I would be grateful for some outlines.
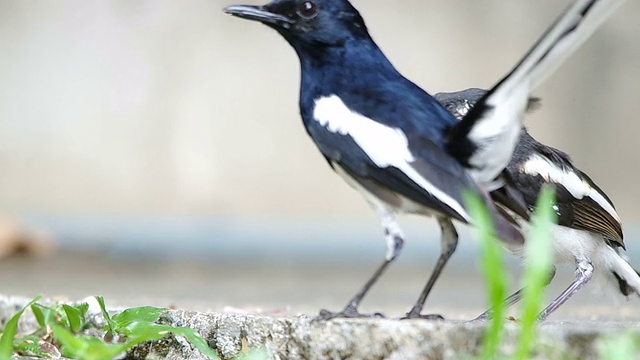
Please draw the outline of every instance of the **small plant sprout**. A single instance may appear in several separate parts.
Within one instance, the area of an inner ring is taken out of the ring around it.
[[[502,336],[505,319],[505,313],[506,307],[503,301],[506,295],[506,291],[508,284],[507,273],[502,254],[502,249],[496,238],[489,213],[481,200],[474,193],[465,193],[465,200],[469,208],[470,213],[475,220],[475,228],[479,238],[481,246],[480,267],[485,280],[486,292],[488,299],[488,303],[491,304],[493,318],[489,325],[489,328],[483,339],[481,359],[492,359],[496,355]]]
[[[516,355],[516,359],[528,359],[536,337],[536,325],[539,313],[543,307],[544,294],[553,266],[553,248],[551,232],[551,227],[556,221],[556,214],[553,208],[555,201],[555,189],[544,185],[539,195],[536,205],[536,209],[532,217],[532,225],[525,244],[525,264],[523,297],[522,301],[521,328]]]
[[[556,216],[552,206],[554,202],[554,190],[549,187],[543,187],[536,205],[536,210],[532,217],[531,227],[525,245],[525,262],[523,298],[519,337],[516,346],[515,359],[528,359],[536,337],[536,321],[542,305],[544,292],[552,267],[552,240],[550,231]],[[508,272],[502,254],[502,249],[497,240],[489,213],[480,199],[475,194],[466,194],[465,199],[470,211],[475,221],[475,227],[481,242],[481,254],[480,267],[485,280],[488,301],[491,308],[491,320],[482,344],[481,359],[494,359],[497,355],[498,349],[502,339],[505,322],[506,305],[504,301],[508,284]]]
[[[77,305],[59,304],[48,306],[37,304],[39,297],[29,303],[11,318],[1,333],[0,342],[0,360],[11,359],[13,354],[23,354],[45,358],[58,358],[62,355],[79,360],[109,360],[117,357],[137,345],[149,341],[159,340],[171,334],[183,337],[203,354],[213,359],[219,358],[203,338],[193,329],[186,327],[176,327],[157,323],[161,315],[166,309],[151,307],[139,307],[127,309],[112,316],[107,312],[103,298],[98,296],[96,299],[100,307],[106,324],[103,330],[111,338],[118,337],[118,342],[114,343],[95,337],[95,331],[84,332],[92,326],[87,320],[88,304],[82,303]],[[40,328],[31,334],[16,338],[19,319],[27,308],[31,309]],[[47,338],[50,342],[42,341]]]

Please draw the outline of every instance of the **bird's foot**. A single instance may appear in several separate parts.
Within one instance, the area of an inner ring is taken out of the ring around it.
[[[339,312],[333,312],[323,309],[321,310],[319,314],[313,321],[326,321],[339,318],[348,318],[352,319],[359,318],[386,318],[383,314],[377,312],[369,314],[363,314],[359,312],[356,307],[348,306],[343,310]]]
[[[468,321],[468,322],[473,323],[480,323],[488,321],[492,319],[492,317],[484,314],[481,315],[473,319]]]
[[[440,321],[444,321],[445,319],[442,315],[438,314],[420,314],[419,312],[415,311],[410,311],[410,312],[406,314],[406,316],[401,318],[401,320],[420,319],[425,320]]]
[[[493,317],[493,311],[490,310],[485,312],[473,319],[468,321],[470,323],[484,322],[487,321],[491,320]]]

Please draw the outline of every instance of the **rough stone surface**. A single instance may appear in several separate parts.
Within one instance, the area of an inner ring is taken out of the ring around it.
[[[486,325],[477,323],[414,321],[404,321],[383,319],[365,320],[340,320],[316,323],[306,317],[292,318],[279,318],[243,315],[199,313],[181,311],[168,311],[162,318],[163,323],[192,327],[199,330],[223,359],[230,359],[243,353],[243,344],[249,348],[265,346],[271,358],[278,359],[452,359],[477,355]],[[557,358],[597,359],[597,341],[604,336],[623,333],[630,330],[640,335],[640,328],[637,323],[631,325],[595,323],[574,324],[544,324],[541,328],[540,342],[535,358]],[[181,358],[200,359],[196,350],[177,344],[167,353],[154,352],[155,345],[146,345],[150,355],[165,356],[176,359]],[[506,327],[505,341],[501,345],[504,354],[513,350],[517,335],[518,325],[513,322]]]
[[[387,319],[337,320],[326,322],[314,322],[306,316],[296,317],[282,317],[194,312],[181,310],[169,310],[162,315],[160,322],[177,326],[188,326],[198,331],[222,359],[231,359],[256,348],[264,348],[271,359],[458,359],[477,355],[486,324],[444,321],[435,322],[418,320],[405,321]],[[640,323],[627,323],[582,322],[578,323],[546,323],[541,325],[539,341],[533,359],[598,359],[598,343],[604,338],[631,332],[640,337]],[[126,355],[127,359],[161,358],[174,359],[206,359],[202,354],[181,337],[170,336],[160,341],[146,343],[135,348]],[[0,296],[0,325],[4,323],[29,300],[22,298]],[[513,351],[517,339],[518,323],[508,323],[505,330],[505,337],[500,346],[503,353],[508,354]],[[26,312],[20,328],[26,330],[35,326],[33,315]]]

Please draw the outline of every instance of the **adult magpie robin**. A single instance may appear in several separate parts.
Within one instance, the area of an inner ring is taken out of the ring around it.
[[[523,128],[518,142],[506,170],[514,188],[522,194],[529,211],[534,210],[538,194],[543,184],[552,184],[556,190],[556,201],[553,207],[557,215],[558,223],[552,230],[555,263],[574,262],[576,267],[576,279],[553,302],[540,313],[539,317],[542,321],[572,296],[598,272],[615,285],[625,297],[633,293],[640,295],[640,276],[619,253],[620,248],[624,249],[622,226],[620,219],[611,200],[588,176],[574,165],[566,153],[538,142]],[[486,90],[471,88],[459,92],[434,94],[435,98],[460,120],[473,108],[474,104],[486,94]],[[509,297],[505,302],[511,306],[520,300],[521,290]],[[532,98],[529,103],[529,110],[539,107],[540,99]],[[488,311],[481,315],[479,319],[489,318],[492,312]],[[549,281],[550,282],[555,274],[555,268]]]
[[[483,199],[491,212],[498,236],[507,243],[522,244],[524,238],[514,224],[495,208],[486,191],[501,188],[504,183],[502,173],[509,160],[520,133],[522,118],[530,91],[555,69],[567,55],[581,44],[622,0],[577,0],[556,22],[512,71],[484,96],[467,116],[459,122],[431,96],[399,73],[392,65],[372,39],[360,14],[347,0],[274,0],[263,6],[236,5],[225,8],[226,13],[247,19],[259,21],[280,33],[297,53],[301,66],[300,110],[305,128],[330,166],[352,186],[361,192],[379,217],[383,227],[388,249],[385,260],[370,279],[340,313],[322,311],[320,318],[372,316],[360,314],[357,309],[363,297],[388,266],[399,254],[404,242],[404,236],[395,218],[395,214],[401,212],[435,216],[442,230],[441,241],[442,251],[434,270],[415,305],[408,314],[408,318],[430,317],[420,315],[428,294],[457,245],[458,237],[452,220],[468,223],[473,222],[463,200],[463,192],[475,193]]]

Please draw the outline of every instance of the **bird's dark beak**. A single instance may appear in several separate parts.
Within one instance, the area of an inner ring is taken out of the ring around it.
[[[225,7],[224,12],[231,15],[251,20],[255,20],[270,25],[280,26],[286,28],[295,23],[293,20],[285,16],[268,11],[264,6],[235,5]]]

